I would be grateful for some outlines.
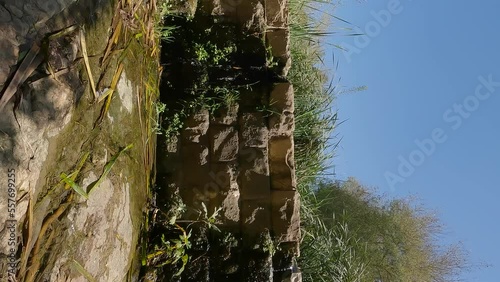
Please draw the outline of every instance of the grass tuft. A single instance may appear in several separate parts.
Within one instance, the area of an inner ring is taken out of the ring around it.
[[[333,1],[325,0],[290,0],[290,48],[293,63],[288,75],[289,80],[293,83],[295,92],[295,121],[296,125],[294,135],[297,185],[301,196],[301,226],[303,237],[301,243],[301,256],[298,263],[302,269],[303,281],[318,281],[351,282],[359,281],[365,271],[366,266],[355,251],[358,243],[346,224],[340,224],[331,229],[326,226],[320,209],[328,199],[318,200],[315,191],[319,179],[326,177],[338,140],[333,140],[332,134],[338,123],[338,117],[336,112],[333,108],[333,103],[339,92],[336,86],[327,75],[323,62],[324,53],[321,46],[325,36],[332,34],[325,29],[328,24],[328,19],[339,20],[344,23],[348,23],[324,11],[333,10],[336,6]],[[322,5],[323,9],[319,9],[317,5]]]

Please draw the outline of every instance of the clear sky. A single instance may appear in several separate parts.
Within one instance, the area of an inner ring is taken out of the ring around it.
[[[427,208],[436,210],[446,227],[445,242],[462,241],[470,254],[470,262],[474,264],[491,264],[463,275],[463,281],[494,282],[500,281],[500,182],[500,133],[498,124],[500,120],[500,0],[467,1],[445,0],[438,1],[384,0],[380,1],[344,0],[342,5],[335,10],[334,14],[356,25],[364,36],[352,37],[336,34],[328,38],[329,42],[342,45],[348,52],[328,47],[326,54],[327,58],[334,54],[340,65],[336,75],[342,77],[341,84],[347,88],[366,85],[369,89],[362,92],[341,95],[337,101],[339,118],[346,121],[335,131],[343,139],[334,159],[336,178],[344,179],[353,175],[366,185],[378,187],[381,192],[393,196],[417,195]],[[334,21],[333,26],[347,26]]]

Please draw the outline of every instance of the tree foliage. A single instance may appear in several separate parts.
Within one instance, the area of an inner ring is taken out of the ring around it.
[[[314,192],[317,220],[312,224],[307,222],[303,224],[304,234],[301,263],[304,267],[303,271],[305,281],[337,281],[350,282],[354,281],[383,282],[433,282],[456,281],[459,274],[466,264],[464,251],[460,244],[445,246],[438,243],[437,238],[443,228],[436,215],[426,210],[411,199],[386,199],[376,195],[374,190],[360,185],[353,177],[344,182],[325,181],[318,183]]]

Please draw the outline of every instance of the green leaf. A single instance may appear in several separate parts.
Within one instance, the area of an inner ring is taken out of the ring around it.
[[[93,188],[99,186],[109,173],[111,169],[114,165],[119,156],[124,152],[129,149],[133,147],[133,144],[129,144],[128,146],[124,148],[120,151],[105,165],[104,170],[102,174],[97,181],[88,186],[89,195]]]
[[[60,178],[76,192],[80,195],[84,197],[86,199],[88,199],[88,194],[77,184],[69,177],[65,173],[61,173]]]

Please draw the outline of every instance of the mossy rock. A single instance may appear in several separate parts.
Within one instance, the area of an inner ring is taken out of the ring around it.
[[[171,13],[179,15],[182,15],[187,17],[190,18],[194,17],[197,7],[198,0],[172,0],[170,1],[171,7]]]

